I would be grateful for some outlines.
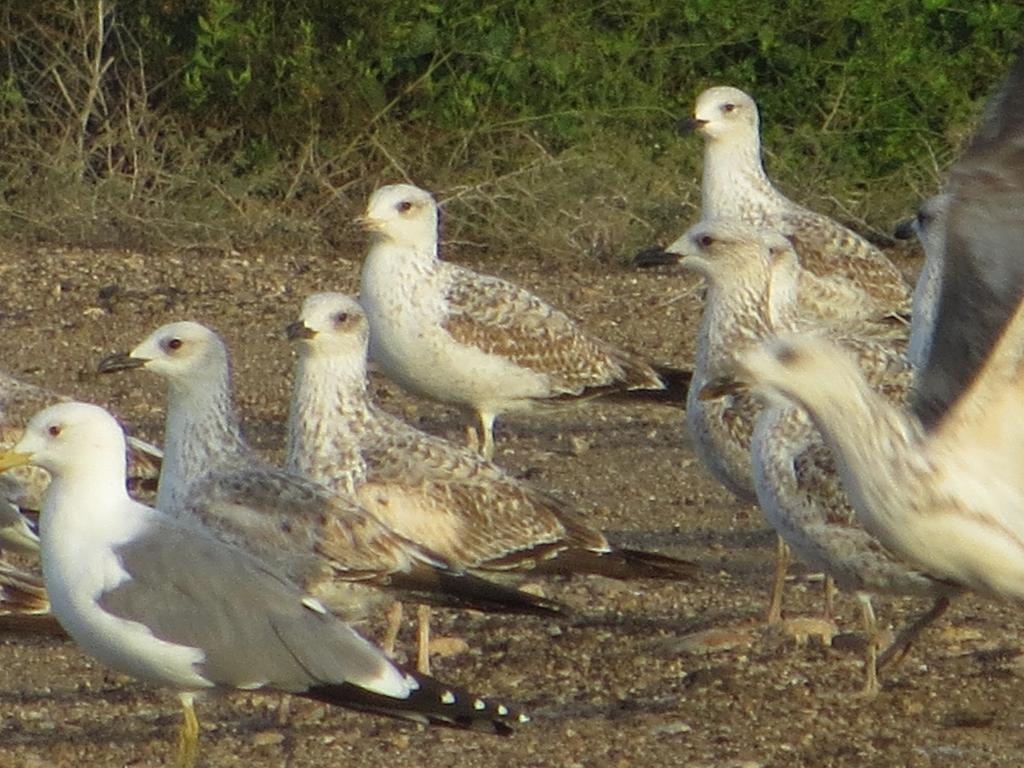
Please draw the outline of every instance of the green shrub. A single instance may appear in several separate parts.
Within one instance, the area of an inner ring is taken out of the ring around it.
[[[687,219],[699,165],[699,142],[676,137],[673,125],[708,84],[732,84],[750,91],[761,104],[768,170],[796,196],[880,232],[937,186],[984,99],[1024,39],[1024,9],[1009,3],[954,4],[945,0],[779,0],[688,0],[684,2],[563,0],[353,3],[334,0],[144,0],[116,5],[72,0],[17,0],[0,9],[4,62],[0,77],[0,136],[9,150],[0,160],[0,180],[11,229],[49,237],[160,237],[174,241],[175,219],[206,210],[209,222],[191,222],[182,241],[254,245],[284,228],[300,248],[319,238],[336,247],[348,237],[334,219],[352,212],[379,181],[408,177],[447,195],[451,231],[468,241],[522,242],[524,238],[559,241],[546,227],[593,231],[554,248],[570,251],[585,241],[606,242],[592,251],[620,253],[655,237],[668,237]],[[68,225],[78,214],[117,225]],[[575,213],[552,217],[552,206]],[[583,224],[587,209],[601,216]]]

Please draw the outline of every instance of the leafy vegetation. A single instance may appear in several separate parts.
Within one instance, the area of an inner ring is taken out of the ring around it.
[[[674,125],[703,87],[728,83],[751,91],[761,104],[769,170],[794,196],[879,232],[936,187],[985,98],[1024,39],[1024,11],[1018,4],[945,0],[785,0],[757,3],[741,0],[604,0],[484,0],[406,0],[361,4],[330,0],[167,0],[13,0],[0,11],[0,136],[7,150],[0,159],[5,234],[93,242],[128,241],[151,246],[343,246],[349,242],[347,220],[379,182],[408,178],[445,196],[449,238],[463,244],[532,245],[539,250],[616,257],[652,239],[669,237],[692,218],[700,151],[696,141],[675,136]]]

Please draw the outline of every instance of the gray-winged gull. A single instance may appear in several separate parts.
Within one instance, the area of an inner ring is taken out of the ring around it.
[[[185,713],[179,741],[179,763],[190,766],[195,763],[199,729],[193,706],[194,697],[207,691],[260,689],[282,691],[362,711],[462,728],[473,727],[504,734],[525,718],[510,709],[401,668],[271,566],[244,551],[217,540],[202,529],[132,500],[125,491],[125,439],[117,422],[102,408],[80,403],[64,403],[39,412],[13,450],[0,455],[0,469],[30,463],[43,467],[54,477],[44,500],[41,529],[43,569],[55,616],[83,650],[106,665],[136,678],[177,690]]]

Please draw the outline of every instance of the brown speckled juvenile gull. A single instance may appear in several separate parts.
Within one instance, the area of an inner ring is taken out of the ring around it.
[[[356,493],[363,504],[393,529],[466,568],[485,570],[600,574],[618,578],[681,578],[695,575],[695,565],[660,555],[612,547],[604,536],[551,497],[518,480],[477,454],[422,432],[377,407],[367,390],[366,367],[368,324],[361,305],[351,296],[334,293],[315,294],[305,301],[299,320],[288,328],[298,353],[288,435],[288,468],[343,492]]]
[[[853,521],[853,512],[841,488],[831,454],[806,415],[786,402],[773,401],[763,406],[758,399],[752,405],[755,420],[747,449],[746,466],[736,465],[735,471],[746,470],[766,519],[803,562],[832,576],[841,587],[861,594],[865,623],[872,641],[878,634],[869,595],[876,592],[942,598],[953,591],[946,585],[929,579],[893,559],[865,530]],[[719,372],[727,377],[746,350],[779,332],[808,327],[796,295],[801,273],[795,254],[777,236],[736,224],[705,222],[692,228],[687,260],[709,277],[708,312],[713,313],[719,337]],[[856,352],[859,363],[874,385],[900,402],[910,385],[911,371],[895,343],[858,338],[844,329],[820,329]],[[871,641],[866,666],[865,691],[877,691],[875,644]],[[712,399],[706,394],[697,404],[705,409],[728,409],[730,398]],[[734,387],[730,397],[752,398],[751,393]],[[704,382],[703,370],[698,360],[694,382]],[[946,603],[929,613],[933,619]],[[913,635],[905,635],[900,642],[909,643]],[[737,457],[744,446],[735,445]],[[776,595],[772,606],[780,604]]]
[[[366,363],[369,328],[361,305],[348,295],[326,293],[307,298],[299,319],[287,329],[298,353],[288,429],[288,468],[342,493],[354,494],[362,504],[392,529],[464,568],[480,572],[593,573],[618,578],[689,578],[697,571],[695,564],[656,554],[612,547],[601,532],[594,529],[554,499],[521,482],[475,452],[421,432],[376,406],[367,390]],[[421,623],[421,654],[425,652],[427,623]]]
[[[268,561],[343,617],[359,618],[386,597],[383,590],[415,595],[419,600],[486,609],[549,613],[557,608],[544,600],[470,576],[438,555],[393,532],[352,497],[336,494],[318,483],[267,464],[244,442],[232,403],[229,354],[221,339],[211,330],[195,322],[177,322],[159,328],[127,354],[114,355],[101,363],[100,370],[107,372],[141,367],[162,377],[168,385],[168,408],[165,431],[165,456],[158,490],[157,509],[172,515],[201,522],[219,538]]]
[[[931,346],[921,374],[913,405],[916,414],[927,426],[937,422],[974,377],[1008,319],[1024,295],[1024,55],[1020,56],[997,93],[990,99],[976,133],[962,157],[953,166],[944,193],[949,196],[943,242],[941,286]]]
[[[892,555],[855,518],[854,512],[841,483],[833,454],[806,413],[785,400],[772,399],[756,420],[751,447],[752,463],[759,504],[766,518],[802,562],[831,576],[840,588],[858,594],[868,640],[863,693],[870,695],[879,691],[877,672],[877,623],[871,600],[873,593],[932,598],[935,605],[903,633],[887,653],[903,652],[921,630],[946,610],[949,597],[959,592],[955,586],[922,573]],[[894,402],[902,404],[910,388],[911,368],[892,345],[846,336],[830,336],[853,356],[872,387]]]
[[[1024,486],[1019,468],[1024,464],[1024,447],[1020,427],[1024,420],[1024,304],[1020,305],[973,383],[929,432],[918,420],[871,389],[850,354],[824,339],[808,336],[785,335],[743,354],[740,366],[742,373],[772,395],[790,398],[809,414],[836,457],[840,475],[861,523],[890,550],[929,576],[1017,602],[1024,601]]]
[[[761,407],[760,402],[747,392],[740,391],[709,400],[702,395],[708,384],[731,374],[738,354],[773,332],[772,297],[766,290],[773,254],[792,251],[791,243],[776,234],[757,230],[740,222],[715,221],[696,224],[669,248],[672,252],[682,255],[681,266],[702,275],[706,285],[705,300],[697,342],[697,349],[686,409],[686,425],[696,452],[717,480],[744,501],[756,504],[756,495],[750,466],[750,443],[754,421]],[[786,285],[784,290],[795,290],[795,286]]]
[[[757,105],[749,95],[733,87],[715,87],[704,91],[698,98],[689,125],[701,133],[705,141],[702,189],[702,220],[731,219],[778,232],[791,240],[804,268],[818,276],[845,279],[861,296],[860,303],[867,317],[909,311],[910,292],[900,272],[881,252],[862,237],[831,219],[797,204],[778,191],[765,174],[762,162]],[[815,312],[828,317],[831,311],[829,303],[814,304]]]
[[[85,652],[118,671],[178,691],[184,714],[179,743],[179,766],[192,766],[196,761],[199,729],[193,706],[194,697],[210,691],[277,690],[361,711],[433,724],[505,734],[525,718],[502,704],[494,703],[394,665],[383,653],[270,566],[249,553],[219,541],[202,528],[165,515],[128,497],[126,489],[124,436],[117,422],[104,409],[80,403],[63,403],[37,413],[14,449],[0,455],[0,469],[34,462],[53,476],[45,497],[40,529],[44,573],[56,618]]]
[[[408,390],[476,413],[482,450],[486,458],[493,456],[493,422],[503,412],[631,390],[665,390],[667,383],[653,366],[584,332],[572,319],[532,294],[501,279],[479,274],[438,258],[438,208],[432,196],[420,188],[405,184],[382,187],[372,194],[361,222],[371,232],[371,245],[362,269],[360,297],[370,323],[370,359],[387,375]],[[670,371],[678,387],[686,384],[686,372]]]

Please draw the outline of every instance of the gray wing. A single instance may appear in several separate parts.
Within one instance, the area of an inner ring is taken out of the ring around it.
[[[1024,56],[1019,57],[999,92],[988,103],[982,122],[963,157],[954,165],[947,190],[951,196],[946,225],[946,245],[938,308],[931,350],[922,372],[914,409],[926,423],[934,425],[971,381],[1024,292]]]
[[[232,687],[265,687],[299,693],[317,685],[349,683],[373,689],[375,681],[394,669],[382,654],[348,626],[304,599],[303,593],[256,558],[188,527],[161,521],[141,537],[121,546],[116,552],[130,579],[102,595],[99,605],[111,614],[147,625],[156,637],[173,643],[201,649],[207,655],[198,672],[215,684]]]
[[[249,688],[264,687],[293,693],[366,712],[458,728],[470,728],[506,735],[514,724],[528,719],[509,705],[491,701],[423,675],[403,670],[389,661],[382,652],[250,554],[224,544],[193,528],[158,519],[146,534],[119,548],[116,553],[131,579],[100,596],[100,607],[117,616],[147,625],[156,637],[173,643],[201,649],[206,655],[196,671],[218,686]]]

